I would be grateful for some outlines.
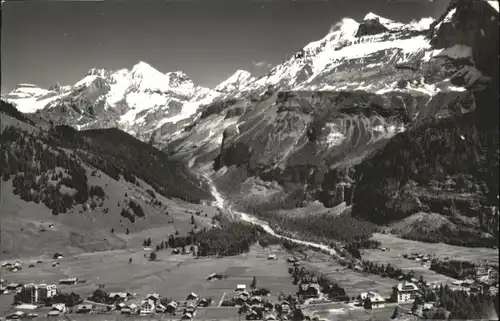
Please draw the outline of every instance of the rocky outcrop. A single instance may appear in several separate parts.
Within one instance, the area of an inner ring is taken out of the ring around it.
[[[378,34],[390,31],[377,19],[368,19],[370,20],[366,20],[361,23],[355,36],[359,37]]]
[[[381,95],[362,91],[355,92],[281,92],[271,99],[274,103],[266,110],[247,119],[236,127],[230,127],[224,132],[221,150],[217,163],[217,168],[235,166],[243,166],[252,175],[258,176],[267,181],[275,181],[284,186],[297,184],[308,186],[303,192],[320,200],[329,206],[335,206],[343,202],[350,204],[354,185],[354,167],[373,151],[377,150],[398,133],[418,124],[423,124],[430,119],[464,114],[474,110],[474,101],[467,92],[455,92],[443,93],[430,99],[423,99],[404,93],[389,93]]]

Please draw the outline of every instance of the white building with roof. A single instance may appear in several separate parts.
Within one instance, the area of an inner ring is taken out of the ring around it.
[[[370,299],[372,306],[372,308],[381,307],[385,307],[386,301],[379,293],[371,291],[367,292],[365,292],[361,293],[358,297],[358,304],[363,305],[366,299]]]
[[[408,282],[400,282],[402,283],[398,283],[397,287],[395,289],[395,293],[396,299],[398,303],[402,303],[413,302],[417,296],[418,294],[418,288],[414,283]]]

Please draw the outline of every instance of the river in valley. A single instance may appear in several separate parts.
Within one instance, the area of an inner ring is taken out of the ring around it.
[[[270,227],[268,223],[255,217],[255,216],[250,214],[233,210],[229,203],[215,185],[212,179],[206,175],[203,175],[207,180],[210,187],[210,191],[215,200],[212,205],[222,210],[228,211],[229,213],[243,221],[256,225],[261,226],[265,231],[271,235],[284,239],[288,240],[294,243],[308,246],[325,251],[332,255],[338,254],[334,249],[324,244],[316,243],[302,240],[281,235],[277,233]]]

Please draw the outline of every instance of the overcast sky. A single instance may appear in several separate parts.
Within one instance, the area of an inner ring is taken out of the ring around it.
[[[205,86],[214,87],[238,69],[245,69],[259,76],[272,65],[282,62],[288,55],[294,53],[310,42],[322,38],[332,25],[345,16],[360,20],[370,11],[385,17],[405,22],[424,17],[438,17],[450,0],[270,0],[262,1],[240,0],[189,0],[179,1],[149,0],[101,1],[51,1],[39,0],[23,1],[7,0],[2,6],[1,70],[2,80],[2,93],[12,90],[17,83],[34,83],[46,88],[58,82],[63,85],[72,84],[83,77],[88,70],[93,67],[111,69],[130,68],[139,61],[145,61],[162,72],[181,70],[185,72],[196,82]]]

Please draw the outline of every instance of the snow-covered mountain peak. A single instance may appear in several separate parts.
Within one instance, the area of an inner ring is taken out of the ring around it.
[[[161,78],[165,75],[147,63],[142,61],[139,62],[133,66],[130,72],[130,76],[134,78],[146,78],[146,77],[150,78],[152,77],[157,78]]]
[[[360,24],[355,20],[351,18],[343,18],[340,22],[336,23],[331,29],[330,31],[330,35],[334,35],[336,39],[351,37],[355,35]]]
[[[360,25],[356,20],[349,18],[344,18],[331,27],[329,33],[324,37],[320,40],[311,42],[303,48],[303,52],[309,52],[318,53],[316,52],[327,45],[334,47],[344,41],[353,40],[355,36]]]
[[[387,31],[392,30],[396,30],[401,29],[405,27],[405,24],[389,19],[383,17],[376,14],[372,12],[369,12],[364,18],[362,24],[363,25],[371,23],[373,21],[375,21],[381,25],[382,27],[387,29]],[[364,33],[362,32],[358,32],[362,34]],[[384,30],[378,30],[381,31],[386,31]]]
[[[92,68],[87,72],[87,76],[97,76],[102,78],[106,78],[110,73],[108,70],[101,68]]]
[[[221,83],[215,88],[216,91],[223,92],[227,92],[232,91],[238,89],[255,80],[255,78],[253,78],[251,73],[245,70],[238,70],[232,75]]]
[[[25,98],[32,97],[34,98],[39,97],[48,93],[49,91],[45,89],[43,89],[36,85],[32,84],[28,84],[24,83],[25,84],[18,84],[15,88],[9,95],[16,95],[21,98],[21,97]]]
[[[372,12],[368,12],[363,19],[363,21],[370,20],[378,20],[382,23],[388,22],[392,22],[392,20],[382,17]]]

